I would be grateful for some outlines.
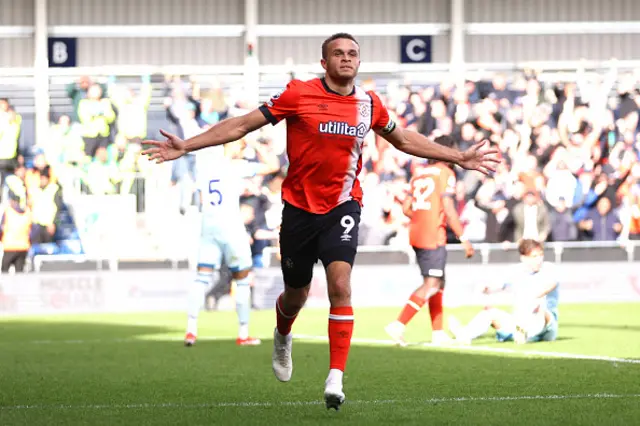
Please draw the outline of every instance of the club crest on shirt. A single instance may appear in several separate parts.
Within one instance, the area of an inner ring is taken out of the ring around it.
[[[367,103],[361,103],[359,107],[359,111],[361,116],[363,117],[367,117],[370,115],[371,109],[369,104]]]

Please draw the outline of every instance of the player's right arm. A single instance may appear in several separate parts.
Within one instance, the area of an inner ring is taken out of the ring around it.
[[[205,132],[198,135],[187,140],[182,140],[177,136],[160,129],[160,133],[168,139],[166,141],[146,140],[142,143],[154,146],[147,149],[142,152],[143,155],[149,155],[149,160],[154,160],[158,163],[174,160],[188,153],[207,147],[221,145],[241,139],[249,133],[262,127],[268,123],[267,118],[258,108],[250,113],[240,116],[227,119],[218,123]]]
[[[185,141],[163,130],[159,132],[168,139],[164,141],[147,140],[143,143],[154,146],[142,152],[143,155],[150,155],[149,160],[154,160],[158,163],[177,159],[186,154],[207,147],[221,145],[241,139],[249,133],[258,129],[269,123],[276,125],[280,120],[296,114],[300,92],[300,81],[294,80],[288,84],[286,89],[273,97],[265,104],[247,114],[222,121],[212,127],[207,131]]]

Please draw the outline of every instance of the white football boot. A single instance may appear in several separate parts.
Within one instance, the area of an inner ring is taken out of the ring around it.
[[[292,360],[292,334],[285,336],[280,335],[276,328],[274,331],[274,345],[272,357],[272,366],[274,374],[279,381],[286,382],[290,381],[292,374],[293,367]]]

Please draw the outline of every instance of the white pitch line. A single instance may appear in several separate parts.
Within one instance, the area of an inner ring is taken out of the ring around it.
[[[242,408],[300,406],[322,405],[323,401],[284,401],[280,402],[227,402],[194,404],[174,403],[158,403],[108,404],[76,405],[65,404],[55,405],[26,405],[0,406],[0,410],[83,410],[92,409],[96,410],[107,409],[136,409],[179,408],[183,409],[204,408]],[[347,401],[347,405],[377,405],[400,404],[434,404],[468,402],[499,402],[522,401],[559,400],[584,399],[611,399],[640,398],[640,394],[614,394],[601,393],[597,394],[555,395],[496,396],[492,397],[455,397],[420,399],[388,400],[359,400]]]
[[[452,349],[465,351],[491,352],[547,357],[603,361],[617,363],[640,364],[640,359],[619,358],[613,357],[578,354],[558,352],[530,350],[520,350],[505,348],[499,348],[484,346],[452,345],[437,345],[429,343],[423,343],[422,346],[438,349]],[[352,343],[383,345],[396,345],[395,341],[389,340],[361,338],[352,338]],[[303,340],[324,341],[328,341],[327,336],[299,335],[294,335],[294,338]]]
[[[422,346],[437,349],[450,349],[463,351],[501,353],[509,354],[584,360],[604,361],[613,363],[640,364],[640,359],[621,358],[613,357],[559,352],[530,350],[522,350],[482,346],[454,345],[436,345],[429,343],[422,343],[414,346]],[[83,340],[79,339],[67,340],[38,340],[15,342],[0,342],[0,346],[5,344],[14,346],[18,344],[22,345],[27,344],[39,345],[58,344],[80,344],[103,343],[134,343],[155,342],[159,339],[121,338],[116,338],[112,339],[87,339]],[[397,344],[394,341],[381,339],[359,338],[352,338],[352,343],[392,346]],[[318,341],[327,342],[329,338],[325,336],[303,335],[295,334],[294,338],[302,340]],[[215,341],[232,340],[234,339],[212,336],[205,336],[197,338],[200,341]],[[182,337],[165,336],[158,340],[171,341],[182,341]]]

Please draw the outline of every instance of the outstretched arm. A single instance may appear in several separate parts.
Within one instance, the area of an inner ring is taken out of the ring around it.
[[[420,134],[412,131],[396,127],[390,133],[385,133],[383,129],[377,133],[384,138],[399,150],[418,157],[454,163],[466,169],[479,171],[484,174],[488,174],[495,171],[496,165],[501,161],[497,158],[498,148],[482,148],[486,145],[487,141],[483,141],[474,145],[466,151],[463,152],[456,149],[443,146]]]
[[[159,163],[176,159],[187,153],[192,152],[207,147],[220,145],[239,140],[249,133],[262,127],[268,122],[263,113],[258,108],[247,114],[222,121],[212,127],[205,132],[200,134],[185,141],[163,130],[160,131],[162,135],[166,137],[166,141],[147,140],[142,143],[153,146],[141,152],[144,155],[149,155],[149,160],[154,160]]]

